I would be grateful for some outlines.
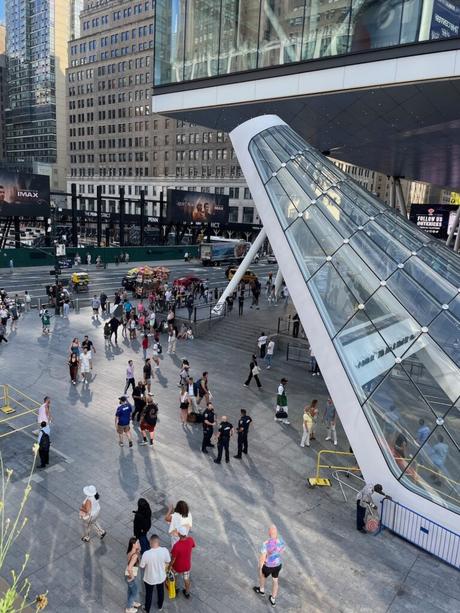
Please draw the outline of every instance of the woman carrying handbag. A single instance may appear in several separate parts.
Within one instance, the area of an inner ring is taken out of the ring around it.
[[[247,379],[244,384],[245,387],[248,387],[250,382],[253,377],[256,382],[259,391],[262,387],[259,377],[261,370],[257,363],[257,356],[253,353],[251,361],[249,365],[249,374]]]
[[[125,570],[125,578],[127,585],[127,605],[124,613],[137,613],[137,609],[142,606],[138,600],[139,596],[138,575],[138,567],[140,559],[140,552],[141,550],[139,541],[135,536],[130,538],[127,550],[127,566]]]

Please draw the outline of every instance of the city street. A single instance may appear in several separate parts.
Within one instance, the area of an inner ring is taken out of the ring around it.
[[[46,297],[45,285],[54,284],[54,276],[49,275],[54,266],[16,270],[12,273],[6,269],[0,269],[0,284],[12,297],[17,293],[22,295],[25,290],[29,291],[35,305],[39,297],[43,301]],[[84,299],[104,291],[111,300],[115,290],[120,289],[123,276],[133,267],[143,265],[151,265],[151,262],[142,262],[116,265],[111,263],[106,269],[96,269],[95,265],[76,267],[69,269],[63,269],[61,277],[69,279],[73,271],[82,270],[88,270],[90,281],[88,291],[81,291],[73,297]],[[179,260],[159,262],[154,265],[167,266],[171,272],[170,277],[171,283],[175,278],[191,275],[197,276],[203,280],[208,279],[210,288],[218,287],[223,288],[228,284],[225,275],[226,265],[219,267],[203,267],[199,261],[187,263]],[[277,268],[276,264],[261,263],[252,265],[251,269],[259,276],[262,283],[270,271],[276,274]]]
[[[92,322],[89,308],[66,319],[52,319],[52,335],[43,337],[39,320],[33,312],[20,320],[18,329],[0,349],[1,383],[10,383],[40,402],[46,393],[52,397],[52,410],[50,467],[33,475],[33,490],[27,506],[28,523],[7,563],[20,568],[24,552],[31,552],[26,574],[31,579],[33,595],[48,590],[50,613],[112,613],[124,610],[126,593],[124,577],[126,544],[132,532],[132,512],[140,495],[149,501],[153,514],[152,531],[160,535],[162,545],[170,546],[164,516],[169,501],[187,500],[193,515],[193,536],[198,546],[193,555],[191,598],[188,603],[180,593],[174,601],[166,600],[164,610],[221,613],[263,612],[269,608],[268,599],[255,595],[251,587],[257,583],[257,555],[270,523],[275,522],[286,543],[277,608],[290,613],[335,612],[397,613],[406,611],[449,612],[460,608],[460,590],[456,571],[387,532],[374,537],[356,532],[354,492],[347,489],[348,503],[343,498],[338,487],[309,489],[305,479],[314,474],[318,450],[349,450],[342,427],[338,426],[339,446],[335,448],[325,441],[325,426],[319,422],[317,439],[310,448],[300,449],[302,407],[316,396],[323,412],[327,393],[321,378],[311,376],[304,364],[285,363],[283,352],[276,351],[272,369],[261,371],[262,391],[242,385],[248,370],[250,350],[240,348],[236,332],[233,348],[213,337],[212,328],[206,338],[178,342],[177,355],[164,354],[152,388],[161,411],[153,447],[119,447],[114,426],[114,413],[124,386],[127,361],[133,358],[136,377],[140,377],[142,362],[138,341],[119,340],[119,345],[104,348],[101,323]],[[234,459],[235,441],[231,443],[231,464],[215,466],[213,449],[207,457],[200,452],[201,426],[179,424],[178,376],[181,357],[188,357],[194,378],[207,369],[217,415],[226,415],[235,426],[241,406],[255,419],[249,437],[249,455],[241,460]],[[19,431],[0,440],[6,466],[15,470],[9,504],[19,500],[31,459],[32,436]],[[86,388],[69,382],[67,358],[70,339],[89,334],[96,347],[92,380]],[[108,534],[102,542],[95,535],[89,544],[82,543],[78,510],[83,498],[82,487],[94,483],[100,493],[101,523]],[[273,328],[278,317],[286,313],[285,304],[268,310],[264,303],[260,311],[249,311],[239,320],[236,313],[216,324],[223,331],[234,322],[241,322],[244,337],[255,346],[262,325]],[[273,421],[277,384],[282,376],[287,376],[290,426]],[[217,277],[220,271],[208,270],[209,276]],[[188,268],[180,264],[175,267],[178,271]]]

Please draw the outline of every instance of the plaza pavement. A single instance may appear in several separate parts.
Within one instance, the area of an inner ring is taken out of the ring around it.
[[[164,515],[169,501],[187,500],[194,518],[193,536],[198,546],[193,554],[192,599],[165,600],[164,611],[207,613],[260,613],[272,608],[268,602],[254,594],[251,587],[257,583],[257,553],[270,523],[275,523],[287,544],[276,609],[287,612],[450,612],[460,609],[460,585],[457,572],[386,531],[375,537],[357,533],[354,523],[354,500],[344,501],[337,487],[308,489],[305,478],[314,473],[317,450],[326,447],[324,426],[319,425],[319,440],[309,449],[299,448],[302,406],[317,396],[323,409],[327,392],[320,377],[311,377],[303,364],[286,363],[280,354],[275,356],[273,369],[262,372],[263,391],[241,386],[248,370],[249,352],[215,342],[211,331],[206,337],[177,343],[177,356],[163,355],[159,377],[152,387],[161,410],[154,447],[119,448],[114,427],[114,415],[118,397],[123,391],[127,359],[134,359],[137,376],[141,374],[142,352],[138,343],[119,340],[119,346],[105,351],[101,325],[94,325],[88,308],[68,320],[52,319],[52,335],[44,337],[37,313],[26,314],[7,346],[0,346],[0,383],[10,383],[39,401],[49,393],[53,410],[51,467],[35,474],[27,512],[29,521],[7,562],[19,569],[24,551],[31,553],[27,571],[34,594],[48,590],[48,613],[113,613],[124,611],[126,594],[124,575],[126,546],[132,530],[132,512],[140,495],[148,499],[153,511],[152,532],[158,533],[164,546],[170,545]],[[213,456],[200,453],[201,427],[179,424],[178,366],[183,355],[189,359],[194,377],[208,369],[217,415],[226,414],[235,426],[240,408],[246,407],[254,420],[249,439],[249,455],[240,461],[233,458],[237,441],[231,441],[231,464],[214,465]],[[70,385],[67,364],[68,345],[74,336],[82,337],[87,332],[96,345],[93,379],[87,390]],[[33,440],[26,434],[16,433],[0,441],[7,466],[17,469],[9,500],[10,504],[20,499]],[[89,544],[82,543],[78,510],[83,498],[82,486],[94,483],[101,494],[101,523],[108,533],[103,542],[94,537]],[[281,376],[287,376],[291,426],[273,422],[276,387]],[[254,341],[264,320],[276,318],[280,308],[245,313],[245,322],[254,321]],[[339,426],[339,449],[348,450],[344,434]]]

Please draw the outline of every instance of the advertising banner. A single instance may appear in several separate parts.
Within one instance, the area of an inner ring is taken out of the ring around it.
[[[460,5],[458,0],[434,0],[430,35],[430,39],[434,40],[443,38],[458,37],[459,33],[460,15]]]
[[[412,205],[410,212],[410,220],[416,224],[421,229],[431,234],[437,238],[446,239],[454,221],[458,207],[454,205]]]
[[[216,194],[178,190],[167,190],[167,220],[170,222],[181,222],[212,223],[227,224],[229,212],[229,196],[220,194]]]
[[[24,173],[17,173],[4,170],[0,168],[0,217],[20,216],[31,217],[48,217],[50,213],[50,187],[49,176]]]

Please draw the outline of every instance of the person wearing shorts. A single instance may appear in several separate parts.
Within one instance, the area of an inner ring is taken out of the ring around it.
[[[127,396],[122,396],[118,399],[120,403],[116,411],[115,418],[115,425],[119,438],[119,444],[122,448],[123,444],[124,446],[123,439],[124,434],[128,439],[129,443],[129,447],[133,447],[132,437],[130,427],[130,423],[132,411],[132,406],[127,400]]]
[[[153,400],[153,394],[148,392],[147,397],[147,402],[143,410],[140,426],[141,432],[143,439],[140,443],[140,445],[147,445],[147,433],[149,434],[150,446],[153,446],[153,442],[155,429],[157,422],[158,410],[158,406]]]
[[[180,526],[178,529],[179,539],[172,548],[171,553],[171,567],[177,577],[182,576],[184,587],[182,591],[184,595],[187,599],[190,598],[190,586],[191,584],[190,577],[192,561],[192,551],[196,545],[194,539],[188,535],[188,529],[184,526]]]
[[[146,387],[148,392],[152,391],[151,390],[152,374],[152,369],[151,365],[150,358],[146,358],[144,366],[143,368],[144,384]]]
[[[265,583],[267,578],[271,576],[272,580],[272,593],[269,597],[270,604],[274,607],[276,606],[276,599],[279,587],[278,582],[279,574],[282,568],[282,563],[281,554],[284,552],[285,546],[284,540],[279,536],[276,526],[272,525],[269,529],[269,539],[263,542],[260,552],[259,561],[259,585],[253,587],[254,592],[261,596],[265,596]]]

